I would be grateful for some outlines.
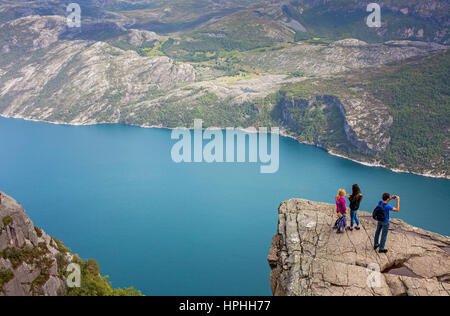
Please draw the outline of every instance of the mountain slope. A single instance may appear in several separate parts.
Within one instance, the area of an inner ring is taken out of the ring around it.
[[[115,103],[131,103],[151,94],[154,90],[171,88],[180,83],[194,81],[196,73],[192,66],[176,62],[165,56],[158,56],[143,58],[133,51],[123,51],[104,42],[59,40],[59,36],[65,29],[64,19],[57,17],[34,17],[16,20],[1,27],[2,33],[11,35],[1,42],[3,52],[7,52],[0,58],[2,87],[0,93],[1,98],[0,109],[4,115],[11,116],[34,117],[42,120],[88,123],[100,120],[111,121],[121,112],[115,107]]]
[[[439,53],[447,50],[445,37],[448,32],[448,3],[444,1],[383,1],[381,6],[406,22],[413,15],[412,26],[424,27],[421,22],[435,25],[430,33],[424,31],[422,38],[442,43],[397,40],[387,41],[383,39],[419,39],[391,32],[402,29],[388,23],[371,35],[347,32],[367,26],[330,20],[317,30],[313,23],[330,17],[357,14],[358,23],[365,22],[364,2],[351,0],[259,1],[119,1],[85,1],[82,6],[85,15],[81,28],[67,28],[64,9],[68,1],[46,1],[39,4],[20,1],[0,1],[0,15],[7,22],[0,25],[0,115],[53,122],[75,124],[122,123],[143,126],[190,127],[195,118],[202,118],[206,126],[280,126],[299,141],[323,147],[334,153],[357,160],[411,172],[448,177],[448,94],[441,84],[447,80],[448,64]],[[171,29],[165,35],[157,34],[155,24]],[[361,39],[342,39],[349,34]],[[40,16],[45,11],[53,16]],[[415,72],[413,64],[421,66]]]
[[[259,18],[267,20],[267,25],[277,25],[277,28],[289,28],[291,32],[298,32],[299,38],[323,37],[333,40],[355,38],[370,42],[384,42],[390,40],[414,40],[431,41],[448,44],[450,40],[449,31],[449,21],[450,4],[445,0],[388,0],[378,1],[382,9],[382,28],[372,29],[366,27],[365,20],[368,15],[366,8],[372,0],[224,0],[220,1],[208,0],[164,0],[160,1],[144,0],[129,1],[123,0],[88,0],[81,3],[84,23],[117,23],[128,28],[143,29],[165,34],[194,30],[217,22],[223,25],[223,20],[233,20],[234,14],[257,14]],[[66,15],[65,9],[71,1],[67,0],[41,1],[11,1],[1,0],[0,5],[0,23],[31,15]],[[244,25],[243,30],[247,31],[245,25],[251,26],[253,21],[244,19],[238,22]],[[255,29],[255,39],[260,31]]]
[[[307,34],[317,37],[324,37],[336,40],[352,37],[371,42],[406,39],[411,40],[431,41],[448,44],[450,40],[448,31],[450,24],[449,20],[450,4],[446,1],[400,0],[392,0],[376,1],[381,7],[381,28],[368,28],[365,24],[365,18],[370,14],[366,12],[367,5],[374,2],[369,0],[307,1],[300,0],[291,2],[283,7],[285,14],[306,26]]]
[[[42,230],[34,225],[25,212],[22,206],[10,197],[0,192],[0,296],[59,296],[63,295],[76,296],[117,296],[140,295],[140,293],[132,288],[124,289],[112,289],[110,284],[101,276],[97,262],[90,260],[83,261],[76,255],[71,254],[62,242],[48,235]],[[81,271],[81,288],[68,288],[65,281],[70,274],[65,270],[71,262],[79,264]]]
[[[303,139],[308,136],[312,142],[330,149],[336,153],[362,161],[381,164],[390,168],[448,177],[450,168],[449,134],[450,126],[450,96],[449,86],[450,52],[448,51],[423,57],[418,57],[367,70],[358,70],[336,75],[327,79],[315,79],[288,86],[282,89],[282,98],[279,104],[282,111],[290,104],[305,103],[311,108],[318,102],[324,106],[336,106],[343,115],[345,134],[330,143],[324,130],[320,129],[314,133],[305,135],[303,128],[283,119],[290,127],[292,133]]]

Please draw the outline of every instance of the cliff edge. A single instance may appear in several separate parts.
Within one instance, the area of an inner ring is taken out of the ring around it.
[[[268,260],[272,270],[270,277],[272,291],[275,296],[322,296],[326,295],[341,296],[421,296],[450,295],[450,238],[423,230],[396,219],[392,220],[387,245],[389,254],[380,254],[373,250],[373,240],[376,228],[376,223],[369,213],[360,212],[361,230],[338,235],[332,228],[336,219],[334,205],[298,199],[293,199],[280,204],[278,231],[273,238]]]
[[[35,226],[27,215],[23,207],[10,197],[0,192],[1,199],[0,204],[0,296],[27,296],[34,295],[51,296],[64,295],[66,291],[64,280],[63,270],[68,262],[72,262],[73,257],[59,241],[51,237]]]
[[[101,276],[98,264],[94,259],[83,260],[75,254],[71,254],[61,241],[51,237],[42,230],[34,225],[22,206],[12,198],[0,192],[0,296],[135,296],[142,296],[141,292],[132,287],[126,288],[112,288],[106,277]],[[66,283],[67,278],[74,281],[68,268],[71,263],[75,264],[79,269],[80,283],[74,286],[68,287]]]

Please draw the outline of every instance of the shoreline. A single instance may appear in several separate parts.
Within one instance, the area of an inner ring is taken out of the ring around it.
[[[423,173],[413,172],[401,169],[393,168],[389,168],[379,163],[374,162],[360,161],[356,159],[345,156],[334,151],[312,143],[301,141],[280,128],[279,136],[290,138],[303,145],[313,146],[326,151],[329,155],[348,160],[361,165],[374,168],[381,168],[397,173],[409,174],[429,178],[450,180],[450,177],[443,174],[439,175],[427,172],[428,173]],[[46,123],[54,125],[73,126],[85,126],[108,125],[120,125],[151,129],[160,129],[173,130],[177,128],[166,127],[161,125],[142,125],[128,124],[116,122],[112,123],[108,122],[78,123],[70,123],[58,121],[50,121],[21,117],[16,117],[0,114],[0,117],[11,119],[20,119],[27,121]],[[254,133],[254,131],[247,128],[235,128],[238,130],[248,133]],[[218,128],[217,129],[223,130],[226,128]],[[189,130],[193,130],[193,128],[188,128]]]

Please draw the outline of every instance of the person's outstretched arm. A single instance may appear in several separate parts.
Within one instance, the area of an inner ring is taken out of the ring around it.
[[[398,196],[396,197],[397,203],[397,204],[396,208],[392,209],[394,210],[392,211],[399,212],[400,208],[400,197]]]

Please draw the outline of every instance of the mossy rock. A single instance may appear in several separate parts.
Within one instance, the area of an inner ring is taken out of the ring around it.
[[[7,216],[3,218],[2,221],[4,227],[5,227],[12,223],[13,221],[13,219],[9,216]]]
[[[0,291],[1,291],[4,285],[8,283],[8,282],[14,278],[14,274],[9,270],[4,269],[0,269]]]
[[[43,236],[43,232],[40,228],[36,227],[34,227],[36,233],[39,238]]]

